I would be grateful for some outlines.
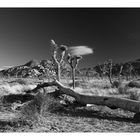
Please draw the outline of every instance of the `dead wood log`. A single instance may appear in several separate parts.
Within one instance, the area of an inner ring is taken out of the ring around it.
[[[124,98],[111,97],[107,96],[102,96],[86,95],[80,94],[74,91],[74,90],[63,85],[59,82],[57,80],[55,81],[44,83],[37,85],[38,86],[29,92],[36,92],[38,89],[50,86],[55,86],[59,89],[60,93],[60,94],[64,94],[74,97],[79,103],[86,104],[94,104],[98,105],[107,106],[110,108],[114,107],[117,108],[122,108],[122,109],[137,113],[140,113],[140,102],[138,101],[136,101]]]

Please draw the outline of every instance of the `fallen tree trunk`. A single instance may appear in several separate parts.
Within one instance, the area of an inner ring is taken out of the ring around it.
[[[122,109],[137,113],[140,113],[140,102],[138,101],[136,101],[124,98],[120,98],[105,96],[100,96],[88,95],[84,95],[80,94],[69,88],[63,85],[59,82],[58,81],[55,81],[51,82],[44,83],[37,85],[37,87],[30,91],[28,92],[36,92],[38,89],[50,86],[55,86],[59,89],[60,93],[60,94],[64,94],[74,97],[79,103],[84,104],[94,104],[98,105],[107,106],[111,108],[122,108]]]

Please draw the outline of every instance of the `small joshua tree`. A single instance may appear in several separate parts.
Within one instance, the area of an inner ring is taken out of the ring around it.
[[[121,76],[123,68],[123,65],[121,65],[119,71],[118,76],[118,80],[113,81],[112,75],[112,71],[113,67],[112,61],[113,60],[109,59],[104,62],[104,65],[103,70],[102,68],[104,74],[108,76],[110,83],[112,86],[113,87],[114,87],[118,88],[121,84]]]
[[[56,68],[57,80],[60,81],[61,73],[61,65],[64,59],[65,53],[67,49],[67,46],[63,45],[58,46],[53,39],[52,41],[51,39],[51,46],[54,48],[53,53],[53,59],[56,65]]]
[[[118,81],[121,81],[121,76],[123,69],[123,65],[121,65],[120,68],[118,76]]]
[[[104,66],[99,64],[97,66],[97,72],[99,73],[99,77],[103,79],[104,70]]]
[[[104,62],[104,66],[102,70],[103,70],[103,74],[107,75],[111,84],[112,85],[113,85],[112,74],[112,68],[113,64],[112,66],[112,61],[113,60],[109,59]]]
[[[134,70],[134,68],[131,63],[127,63],[126,66],[126,73],[125,71],[126,75],[127,80],[128,80],[132,77],[132,73]]]
[[[71,56],[69,53],[67,59],[67,60],[70,66],[71,66],[72,72],[72,76],[73,86],[73,90],[75,87],[75,71],[78,65],[80,59],[81,61],[82,57],[83,56]]]

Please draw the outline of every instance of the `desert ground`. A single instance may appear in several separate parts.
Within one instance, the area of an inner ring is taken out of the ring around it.
[[[140,132],[140,123],[134,120],[134,113],[119,108],[115,109],[111,109],[106,106],[93,105],[89,104],[83,106],[79,106],[75,107],[70,105],[67,105],[64,101],[65,98],[72,100],[74,100],[68,97],[59,98],[55,98],[51,96],[47,93],[55,93],[56,87],[47,87],[39,90],[35,93],[28,93],[27,91],[35,88],[38,84],[43,82],[47,82],[47,79],[27,78],[2,78],[0,82],[0,132]],[[124,79],[121,86],[117,88],[112,88],[107,78],[100,79],[94,78],[89,79],[85,77],[86,78],[81,78],[76,81],[76,86],[75,91],[81,94],[85,94],[101,96],[110,96],[122,98],[126,98],[134,100],[140,100],[140,89],[135,87],[134,88],[126,86],[130,81]],[[62,79],[61,82],[66,86],[72,88],[69,79]]]

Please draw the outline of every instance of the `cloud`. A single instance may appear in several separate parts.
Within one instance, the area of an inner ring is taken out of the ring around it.
[[[86,46],[72,46],[74,47],[69,47],[68,51],[72,56],[79,55],[85,55],[92,54],[93,53],[93,49]]]
[[[14,66],[12,66],[2,66],[5,68],[10,68]]]
[[[8,69],[14,66],[4,66],[0,68],[0,71],[6,69]]]

